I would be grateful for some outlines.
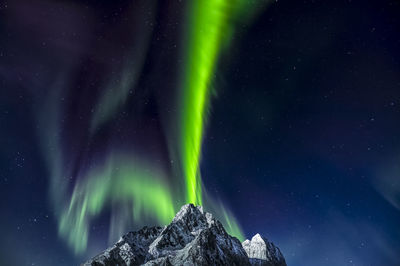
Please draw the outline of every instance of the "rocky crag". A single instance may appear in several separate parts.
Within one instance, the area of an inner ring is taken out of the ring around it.
[[[286,262],[279,248],[265,238],[257,234],[251,240],[247,240],[242,243],[236,238],[229,235],[225,230],[221,223],[217,220],[209,213],[205,212],[202,207],[189,204],[183,206],[169,225],[162,227],[145,227],[138,231],[129,233],[121,237],[119,241],[114,245],[88,261],[82,265],[89,266],[105,265],[104,266],[144,265],[148,266],[153,265],[253,265],[286,266]]]

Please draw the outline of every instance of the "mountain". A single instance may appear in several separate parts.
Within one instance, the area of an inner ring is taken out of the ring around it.
[[[272,242],[270,242],[264,237],[257,233],[251,240],[245,240],[242,245],[249,258],[250,264],[253,265],[277,266],[286,266],[285,260],[279,248],[275,246]]]
[[[285,260],[279,249],[274,244],[269,242],[258,234],[253,237],[251,241],[245,240],[242,245],[238,239],[227,234],[222,224],[209,213],[205,212],[201,206],[196,207],[190,203],[182,207],[170,224],[164,227],[145,227],[138,231],[129,233],[121,237],[119,241],[111,247],[83,264],[87,266],[142,265],[150,266],[153,265],[253,265],[286,266]]]

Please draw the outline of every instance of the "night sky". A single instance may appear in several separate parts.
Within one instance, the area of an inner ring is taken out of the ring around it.
[[[265,5],[249,1],[255,11],[251,19],[236,18],[234,35],[221,51],[212,74],[211,95],[204,126],[200,167],[205,198],[222,204],[240,225],[247,239],[259,232],[280,247],[289,265],[311,266],[330,265],[400,265],[400,2],[381,0],[362,1],[350,0],[306,1],[278,0]],[[169,215],[168,204],[151,215],[145,202],[140,206],[145,209],[139,219],[126,217],[126,209],[138,208],[135,201],[168,200],[170,195],[175,209],[185,203],[184,182],[176,170],[180,156],[173,152],[183,144],[177,129],[181,123],[180,116],[186,110],[179,107],[180,80],[187,67],[185,59],[190,50],[185,32],[191,29],[187,1],[77,1],[13,0],[0,2],[0,199],[1,220],[0,265],[77,265],[108,246],[115,234],[137,229],[148,223],[157,224]],[[74,194],[77,201],[95,198],[102,207],[90,214],[88,243],[84,251],[76,252],[68,241],[70,220],[63,224],[63,211],[67,209]],[[139,199],[119,191],[128,184],[147,194]],[[108,181],[107,168],[113,169],[122,175]],[[145,177],[130,179],[136,172]],[[100,196],[104,190],[111,195]]]

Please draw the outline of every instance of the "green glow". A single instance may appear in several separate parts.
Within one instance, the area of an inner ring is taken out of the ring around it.
[[[215,198],[211,195],[206,192],[208,191],[203,191],[205,210],[208,212],[212,213],[214,217],[218,219],[223,225],[227,233],[238,238],[241,242],[245,239],[240,226],[238,222],[234,216],[228,208],[223,204],[221,200]]]
[[[133,93],[133,87],[136,79],[134,74],[123,71],[121,76],[109,82],[110,83],[99,100],[95,109],[91,123],[91,131],[92,133],[99,127],[111,119],[113,115],[117,112],[120,107],[124,105],[130,93]]]
[[[131,204],[132,208],[132,217],[134,221],[142,220],[146,218],[155,220],[160,224],[168,224],[175,215],[175,210],[170,191],[168,186],[163,180],[163,174],[152,167],[148,167],[142,162],[122,157],[110,159],[106,165],[92,171],[75,186],[69,205],[65,207],[61,214],[59,229],[60,235],[67,239],[70,246],[78,253],[85,251],[89,234],[89,228],[91,220],[99,214],[101,210],[113,203],[127,204]]]
[[[229,18],[226,1],[213,0],[211,1],[193,1],[192,4],[191,16],[189,22],[190,29],[188,41],[187,59],[183,83],[182,116],[182,149],[181,154],[182,158],[183,173],[186,181],[187,191],[187,202],[201,205],[202,201],[199,167],[201,147],[205,117],[205,111],[209,103],[210,89],[210,82],[220,48],[224,38],[229,38],[231,30],[228,23]]]
[[[211,94],[212,82],[215,72],[218,59],[223,49],[227,47],[231,41],[235,26],[239,19],[249,19],[259,5],[252,1],[246,0],[206,0],[202,1],[192,1],[190,6],[188,22],[187,46],[182,84],[181,104],[180,137],[182,141],[180,148],[180,153],[183,173],[186,183],[186,196],[187,202],[202,205],[201,181],[199,167],[204,127]]]
[[[140,77],[145,62],[155,23],[154,22],[156,12],[149,12],[145,14],[141,14],[145,17],[138,16],[134,10],[132,16],[137,17],[137,23],[133,23],[132,28],[132,32],[128,32],[127,34],[135,33],[134,41],[132,41],[129,51],[125,54],[121,63],[116,62],[112,63],[112,67],[104,78],[106,78],[105,85],[101,90],[102,94],[98,100],[93,112],[90,128],[92,134],[100,127],[108,121],[111,120],[126,103],[128,97],[135,93],[137,83]],[[156,7],[156,1],[147,1],[146,4],[149,9]]]
[[[225,209],[221,203],[221,208],[220,206],[223,216],[223,218],[221,218],[221,222],[223,223],[224,227],[228,233],[229,234],[238,238],[241,242],[245,240],[245,238],[240,227],[238,223],[232,214],[228,212],[229,211]]]
[[[50,181],[50,197],[59,222],[59,233],[78,254],[84,252],[88,244],[90,224],[102,212],[110,209],[112,219],[121,218],[113,212],[113,206],[118,206],[122,210],[122,224],[132,230],[141,223],[149,222],[163,225],[169,223],[173,217],[177,208],[184,202],[214,207],[212,212],[223,223],[228,233],[243,240],[243,235],[238,224],[230,212],[224,208],[222,204],[216,204],[201,188],[201,178],[199,169],[202,142],[212,90],[212,82],[216,73],[217,63],[222,53],[230,44],[236,25],[241,21],[249,21],[263,0],[197,0],[189,2],[189,7],[184,62],[180,88],[178,127],[179,135],[172,135],[169,142],[178,137],[180,140],[179,147],[170,147],[174,152],[178,150],[180,165],[187,186],[170,188],[169,184],[178,184],[179,175],[175,173],[175,179],[165,173],[154,164],[148,164],[145,159],[140,160],[132,155],[121,154],[117,155],[106,153],[107,157],[105,163],[86,170],[87,165],[83,163],[78,165],[73,162],[77,155],[64,154],[60,132],[63,106],[58,101],[72,84],[68,84],[68,71],[56,80],[53,90],[50,90],[48,102],[44,104],[38,118],[41,131],[38,132],[49,169]],[[106,83],[95,106],[92,118],[87,127],[91,136],[103,125],[113,118],[125,103],[136,83],[142,69],[145,55],[143,49],[148,46],[147,41],[140,44],[124,64],[121,74],[112,74]],[[117,233],[110,229],[110,233],[115,238]],[[75,183],[71,183],[70,176],[74,176]],[[74,185],[71,197],[69,190]],[[120,232],[125,232],[126,228],[121,228]],[[146,40],[151,35],[149,31]],[[181,189],[187,190],[185,194]],[[77,168],[79,173],[75,174]]]

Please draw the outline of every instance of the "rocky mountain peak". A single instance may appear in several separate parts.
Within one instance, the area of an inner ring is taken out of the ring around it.
[[[183,224],[189,227],[193,230],[197,228],[201,228],[208,227],[208,221],[207,216],[210,216],[209,219],[212,219],[212,215],[204,212],[202,206],[195,206],[192,204],[186,204],[181,207],[180,211],[176,214],[171,223],[172,224]]]
[[[265,241],[262,236],[258,233],[252,237],[251,242],[257,243],[258,242],[265,243]]]
[[[201,206],[195,206],[191,203],[183,206],[173,219],[171,223],[164,227],[145,227],[138,231],[134,232],[130,232],[122,237],[115,245],[96,256],[83,265],[148,265],[248,265],[268,261],[269,264],[259,264],[262,265],[277,265],[281,266],[287,264],[271,264],[272,263],[284,261],[283,257],[279,250],[264,238],[257,234],[250,240],[246,240],[242,245],[238,239],[229,235],[225,230],[221,223],[217,220],[209,213],[205,212]],[[274,255],[280,255],[281,257],[275,259]]]
[[[201,206],[195,206],[192,204],[187,204],[182,206],[175,216],[172,222],[176,222],[180,220],[185,218],[188,219],[196,219],[200,216],[203,216],[204,214],[203,207]]]
[[[275,266],[277,265],[282,266],[286,266],[285,260],[279,248],[275,246],[272,242],[270,242],[264,237],[257,233],[257,234],[253,236],[251,240],[245,240],[242,245],[248,256],[249,260],[252,265],[262,265]]]

